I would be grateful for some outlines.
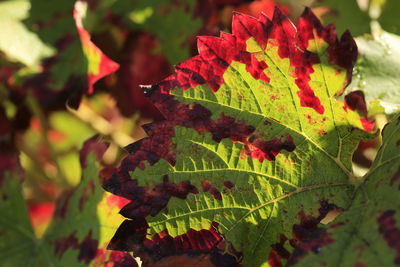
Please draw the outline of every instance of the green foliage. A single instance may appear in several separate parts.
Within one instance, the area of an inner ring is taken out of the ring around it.
[[[56,213],[51,225],[43,237],[38,239],[35,235],[30,224],[26,205],[21,193],[22,189],[19,177],[7,171],[0,189],[2,200],[0,204],[0,211],[2,215],[0,222],[0,258],[2,266],[9,267],[25,266],[28,258],[31,266],[88,266],[97,261],[96,257],[99,248],[103,257],[107,254],[105,248],[116,228],[122,221],[122,217],[116,216],[109,217],[110,212],[118,210],[110,207],[107,198],[111,196],[104,193],[99,184],[98,169],[95,156],[91,154],[87,160],[87,166],[83,171],[83,177],[81,183],[74,189],[66,193],[60,200],[56,208]]]
[[[398,226],[400,218],[399,214],[400,202],[398,195],[400,176],[400,155],[398,147],[400,143],[400,120],[398,116],[382,130],[383,143],[374,162],[369,171],[363,178],[363,183],[356,191],[350,207],[333,222],[327,225],[325,235],[332,238],[333,242],[320,250],[318,255],[310,254],[301,261],[299,266],[354,266],[358,264],[368,266],[393,266],[398,265],[400,260],[398,246],[400,231]]]

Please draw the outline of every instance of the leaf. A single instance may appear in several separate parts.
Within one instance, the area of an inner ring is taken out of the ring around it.
[[[99,179],[98,168],[96,164],[96,156],[104,152],[105,146],[101,143],[97,143],[95,138],[86,142],[81,154],[83,177],[79,186],[65,193],[57,204],[55,214],[49,228],[41,239],[35,236],[29,221],[27,208],[21,192],[21,182],[15,172],[6,172],[5,178],[0,185],[0,211],[2,215],[0,221],[0,259],[3,266],[26,266],[26,260],[30,259],[30,266],[102,266],[107,263],[124,263],[130,266],[136,266],[136,262],[129,254],[120,252],[109,252],[105,250],[109,240],[117,227],[124,219],[120,216],[108,216],[117,211],[126,200],[104,192],[99,185]]]
[[[325,24],[334,23],[340,34],[346,30],[351,30],[352,35],[356,36],[371,32],[370,31],[370,24],[369,26],[371,20],[367,13],[361,10],[356,0],[321,0],[316,2],[315,6],[321,7],[325,7],[329,8],[328,12],[323,15],[323,20]]]
[[[381,14],[378,20],[384,29],[392,33],[400,34],[400,23],[398,19],[398,11],[400,8],[400,2],[396,0],[386,0]]]
[[[35,32],[42,42],[47,44],[53,52],[40,62],[40,69],[24,69],[15,75],[15,82],[11,88],[19,88],[20,94],[24,96],[26,91],[32,91],[34,96],[46,110],[61,109],[65,109],[65,104],[68,100],[69,104],[74,107],[78,106],[83,93],[91,94],[93,91],[93,85],[96,81],[118,69],[118,64],[112,61],[106,56],[91,42],[89,33],[82,27],[82,20],[85,9],[81,8],[76,12],[74,21],[74,1],[62,1],[59,3],[51,3],[41,0],[30,0],[29,16],[23,21],[30,33]],[[31,54],[31,46],[26,46],[20,48],[19,53],[24,54]],[[80,6],[83,6],[82,2],[78,2]]]
[[[356,37],[356,41],[360,52],[360,56],[356,64],[354,78],[349,88],[354,89],[361,89],[365,93],[366,99],[370,107],[370,114],[374,113],[383,112],[390,114],[398,111],[400,107],[400,79],[398,75],[400,71],[400,63],[396,60],[400,55],[400,37],[381,30],[376,32],[371,36]]]
[[[54,51],[47,45],[39,39],[37,35],[27,29],[27,28],[21,21],[27,18],[30,4],[28,0],[18,0],[16,1],[2,1],[0,4],[0,26],[2,30],[0,33],[0,50],[11,60],[20,62],[31,68],[37,68],[40,61],[44,58],[52,55]]]
[[[88,92],[89,94],[93,93],[93,86],[95,82],[104,77],[116,71],[119,67],[119,65],[110,59],[104,54],[101,51],[90,39],[89,33],[83,28],[82,21],[85,11],[87,7],[84,2],[77,1],[74,8],[74,18],[75,22],[79,35],[81,41],[84,54],[88,61],[87,68]]]
[[[364,178],[365,183],[358,188],[350,208],[346,211],[335,221],[325,227],[324,234],[332,239],[332,243],[318,250],[320,255],[311,254],[302,261],[300,266],[394,266],[400,264],[400,217],[398,212],[400,208],[400,200],[398,196],[400,187],[400,155],[398,147],[400,143],[400,118],[396,117],[390,124],[386,125],[382,133],[383,143],[371,168]],[[312,243],[313,239],[307,242]]]
[[[363,130],[368,122],[349,106],[337,99],[349,82],[357,53],[355,42],[347,31],[338,41],[333,26],[324,27],[309,9],[304,10],[297,28],[276,8],[272,21],[263,15],[258,19],[235,13],[232,26],[233,34],[221,33],[221,37],[198,37],[199,55],[177,65],[176,73],[156,85],[146,88],[146,94],[164,116],[166,120],[143,126],[149,137],[128,146],[129,156],[124,159],[120,167],[102,185],[108,191],[132,201],[119,212],[128,219],[122,224],[109,245],[109,249],[133,251],[147,264],[155,263],[164,257],[196,251],[222,260],[218,266],[225,262],[239,261],[246,266],[259,266],[268,260],[273,261],[272,248],[279,243],[282,236],[291,236],[293,227],[302,219],[312,221],[314,226],[332,209],[345,208],[349,205],[356,180],[351,171],[351,157],[359,141],[371,136]]]

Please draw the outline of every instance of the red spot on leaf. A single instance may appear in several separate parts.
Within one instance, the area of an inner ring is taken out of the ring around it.
[[[96,135],[84,142],[82,149],[80,151],[80,161],[82,168],[86,168],[87,167],[86,160],[88,156],[91,152],[94,153],[99,161],[102,159],[103,155],[107,149],[109,145],[109,144],[106,143],[99,140],[99,135]]]
[[[395,211],[393,210],[388,210],[382,214],[378,219],[377,221],[379,225],[379,231],[385,240],[388,246],[392,248],[396,251],[396,257],[394,261],[395,264],[400,264],[400,229],[396,226]]]
[[[50,202],[39,202],[37,203],[29,203],[28,208],[30,221],[33,227],[36,228],[49,223],[53,216],[55,207],[54,203]]]
[[[214,187],[213,187],[211,182],[207,180],[205,180],[201,182],[202,187],[204,192],[209,192],[214,198],[218,200],[222,200],[222,196],[218,189]]]
[[[109,195],[106,200],[108,205],[110,209],[114,207],[117,207],[121,209],[131,201],[127,199],[116,195]]]
[[[375,126],[375,122],[374,121],[370,121],[364,118],[360,118],[361,123],[365,131],[371,131],[373,130]]]
[[[360,111],[363,116],[366,117],[368,116],[368,113],[366,104],[364,94],[362,91],[358,90],[359,91],[354,91],[350,93],[345,96],[345,104],[352,110],[356,110]]]
[[[266,159],[270,161],[274,161],[276,157],[283,149],[289,152],[293,152],[296,147],[291,136],[287,136],[284,142],[277,138],[269,141],[265,141],[260,138],[255,139],[250,143],[246,145],[245,150],[252,158],[257,158],[261,162]]]
[[[230,181],[224,181],[224,186],[229,189],[233,188],[234,186],[234,184]]]
[[[272,245],[272,249],[269,255],[268,261],[271,266],[278,267],[283,266],[282,262],[283,258],[287,260],[287,265],[291,265],[297,263],[301,257],[310,252],[319,253],[322,247],[331,243],[334,241],[330,234],[323,228],[318,227],[322,219],[331,211],[338,208],[334,204],[330,204],[326,201],[321,201],[321,206],[319,210],[319,217],[306,216],[302,211],[299,215],[300,219],[300,224],[294,224],[292,230],[293,239],[287,239],[284,235],[280,235],[280,241],[277,243]],[[287,240],[294,249],[294,251],[290,254],[284,246]]]
[[[83,188],[81,195],[79,199],[79,209],[82,213],[85,204],[95,192],[95,185],[93,181],[94,180],[89,180],[89,181],[86,187]]]
[[[60,258],[62,257],[66,250],[70,249],[79,250],[78,259],[79,262],[84,261],[87,265],[93,259],[94,259],[97,253],[98,244],[98,240],[92,239],[92,231],[90,230],[87,236],[83,239],[80,244],[76,236],[76,232],[73,233],[66,237],[58,239],[54,241],[55,255]]]
[[[138,265],[136,261],[130,254],[126,252],[116,251],[110,251],[103,249],[98,249],[97,252],[93,265],[95,267],[138,267]]]

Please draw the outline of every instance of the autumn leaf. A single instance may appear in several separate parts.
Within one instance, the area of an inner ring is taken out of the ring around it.
[[[116,212],[126,200],[122,198],[104,192],[101,188],[99,182],[99,172],[95,157],[103,154],[106,146],[95,138],[86,142],[81,154],[81,159],[83,171],[83,177],[81,183],[76,187],[66,192],[58,201],[53,218],[49,227],[42,238],[38,238],[35,234],[30,223],[27,206],[22,195],[21,180],[17,172],[6,171],[1,173],[3,176],[0,181],[0,211],[2,215],[0,221],[0,259],[3,266],[25,266],[27,259],[31,259],[30,266],[112,266],[123,263],[132,266],[136,266],[136,262],[130,254],[123,252],[107,251],[106,247],[117,226],[124,220],[121,216],[109,215]]]
[[[119,212],[128,219],[122,224],[109,245],[110,249],[135,252],[147,264],[155,264],[164,258],[179,254],[196,252],[210,255],[217,266],[238,261],[246,266],[259,266],[268,261],[271,265],[282,260],[287,262],[297,247],[285,248],[283,255],[276,252],[286,237],[291,237],[299,243],[309,236],[301,234],[308,229],[319,229],[318,223],[332,210],[346,209],[351,203],[351,197],[359,180],[352,172],[351,157],[359,142],[372,136],[367,130],[371,130],[373,126],[354,105],[337,100],[351,80],[352,71],[357,55],[357,48],[350,34],[346,31],[339,40],[333,26],[324,27],[309,9],[305,10],[296,28],[279,9],[275,9],[272,21],[263,15],[258,19],[237,13],[233,17],[232,34],[222,33],[220,37],[198,37],[199,55],[177,65],[175,74],[155,85],[145,88],[145,94],[164,116],[166,120],[142,126],[149,136],[128,146],[129,156],[125,158],[118,169],[102,185],[108,191],[131,201]],[[332,242],[329,238],[319,239],[315,246],[321,247]],[[301,254],[316,253],[311,246]]]
[[[104,77],[116,71],[119,67],[119,65],[110,59],[90,40],[90,36],[88,32],[84,29],[82,22],[83,17],[87,6],[84,2],[77,1],[74,8],[74,18],[81,42],[83,51],[88,61],[87,68],[88,92],[89,94],[93,93],[93,86],[95,82]]]
[[[383,143],[369,172],[363,177],[364,183],[357,189],[350,208],[336,220],[320,230],[318,238],[331,239],[331,243],[325,247],[319,248],[319,255],[311,254],[300,262],[299,266],[395,266],[400,264],[400,238],[399,217],[400,200],[398,196],[400,185],[400,155],[398,147],[400,143],[400,119],[398,116],[382,130]],[[306,247],[316,241],[314,236],[300,246]],[[341,253],[331,253],[335,251]]]

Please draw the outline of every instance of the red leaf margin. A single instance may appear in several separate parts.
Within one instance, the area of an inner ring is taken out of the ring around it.
[[[100,79],[118,70],[120,65],[113,61],[102,52],[91,40],[90,35],[88,31],[84,29],[82,21],[82,15],[79,10],[82,9],[83,2],[77,1],[74,7],[73,15],[78,32],[82,45],[83,51],[86,53],[92,53],[100,57],[100,59],[97,73],[90,73],[88,70],[87,80],[88,78],[88,89],[87,93],[92,95],[93,91],[93,85]]]
[[[292,22],[276,7],[272,20],[263,15],[258,19],[238,13],[234,14],[232,25],[233,34],[221,33],[220,37],[198,37],[198,55],[177,65],[176,72],[156,85],[144,88],[145,94],[164,116],[165,120],[142,126],[149,136],[126,147],[130,155],[123,160],[120,167],[102,184],[106,190],[131,201],[119,211],[122,215],[134,221],[126,221],[120,228],[109,245],[109,249],[122,250],[132,250],[136,252],[147,251],[147,216],[154,216],[166,207],[171,197],[185,199],[188,194],[196,194],[201,190],[186,180],[176,185],[170,182],[166,174],[163,178],[163,182],[151,188],[139,186],[137,181],[132,179],[129,174],[138,167],[144,170],[146,162],[152,165],[162,159],[175,166],[176,158],[172,142],[175,125],[194,129],[200,133],[207,132],[212,134],[214,141],[219,142],[225,138],[245,144],[249,149],[248,154],[263,160],[275,160],[275,156],[283,149],[291,153],[295,148],[291,137],[287,136],[285,140],[276,139],[265,141],[254,136],[254,127],[223,114],[216,120],[211,119],[212,112],[199,104],[181,104],[169,92],[176,88],[186,89],[206,84],[215,92],[224,81],[222,75],[233,60],[246,64],[246,69],[254,78],[269,82],[269,77],[263,72],[268,66],[263,62],[259,62],[254,55],[246,50],[246,42],[251,36],[263,47],[267,46],[267,41],[272,35],[278,42],[278,53],[281,58],[288,58],[295,69],[296,83],[300,89],[298,93],[302,106],[309,107],[322,115],[325,109],[308,84],[313,65],[319,62],[318,56],[306,49],[308,41],[316,34],[328,43],[328,62],[343,68],[347,74],[343,89],[337,95],[342,94],[344,89],[351,81],[352,70],[357,57],[357,46],[349,32],[345,32],[339,41],[333,25],[323,26],[310,9],[306,8],[299,21],[297,31]],[[188,253],[196,247],[188,244],[184,252]],[[175,251],[163,256],[174,256]],[[214,197],[218,200],[218,192],[214,192]],[[186,235],[194,230],[190,229]],[[217,230],[214,234],[220,235]]]

